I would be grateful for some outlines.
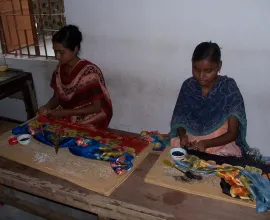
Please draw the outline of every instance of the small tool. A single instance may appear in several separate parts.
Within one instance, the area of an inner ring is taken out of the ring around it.
[[[164,164],[170,167],[176,168],[178,170],[184,174],[187,178],[192,179],[198,180],[202,180],[202,176],[196,175],[193,173],[189,171],[186,171],[186,172],[182,170],[177,166],[170,162],[169,160],[165,159],[163,161]]]
[[[60,129],[56,129],[55,134],[55,140],[54,145],[56,154],[58,154],[60,143],[63,136],[62,134],[62,130]]]
[[[55,151],[57,155],[58,153],[60,144],[61,138],[62,140],[62,136],[59,132],[57,135],[56,133],[55,139],[56,137],[55,144]]]
[[[59,141],[57,141],[57,143],[55,145],[55,150],[56,154],[58,154],[59,148]]]
[[[41,134],[42,132],[43,137],[44,135],[44,130],[43,125],[40,125],[40,129],[39,127]]]

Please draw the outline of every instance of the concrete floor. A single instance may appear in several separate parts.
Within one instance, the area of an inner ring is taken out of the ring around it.
[[[0,220],[44,220],[44,219],[39,217],[25,212],[10,206],[6,205],[0,207]]]
[[[44,220],[47,218],[42,218],[38,216],[34,215],[18,209],[14,207],[8,205],[4,205],[0,207],[0,220]],[[74,219],[83,220],[98,220],[97,216],[87,213],[67,207],[63,206],[59,205],[61,206],[57,206],[58,210],[56,210],[60,213],[64,213],[66,216],[73,217]]]
[[[56,212],[65,214],[65,215],[74,217],[75,219],[82,220],[95,220],[99,219],[95,215],[71,208],[60,204],[54,203],[44,199],[31,196],[28,195],[20,192],[15,196],[21,196],[19,197],[34,204],[36,204],[42,207],[46,207],[51,209],[51,210]],[[43,220],[44,218],[39,217],[23,211],[11,206],[4,204],[5,205],[0,205],[0,220]],[[18,125],[19,124],[4,121],[0,120],[0,135],[6,132],[7,132]],[[1,202],[1,197],[0,200]]]

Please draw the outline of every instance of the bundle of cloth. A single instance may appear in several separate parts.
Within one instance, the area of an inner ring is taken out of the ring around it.
[[[218,165],[213,161],[206,161],[199,158],[193,155],[186,155],[183,160],[179,161],[175,161],[177,166],[191,171],[197,173],[208,175],[216,175],[222,179],[221,185],[223,192],[235,198],[238,197],[242,199],[251,200],[256,200],[256,212],[264,212],[270,209],[270,181],[262,175],[262,170],[254,167],[248,166],[243,167],[239,166],[234,166],[227,164]]]

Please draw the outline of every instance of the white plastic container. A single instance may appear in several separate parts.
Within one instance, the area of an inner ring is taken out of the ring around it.
[[[17,139],[20,144],[24,145],[28,145],[31,141],[32,136],[29,134],[24,134],[19,136],[18,135]]]
[[[187,153],[185,149],[181,148],[172,148],[170,151],[170,156],[171,156],[173,160],[178,161],[179,161],[183,160],[185,156]]]

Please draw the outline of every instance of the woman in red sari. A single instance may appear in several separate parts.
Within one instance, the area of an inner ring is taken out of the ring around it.
[[[112,117],[112,104],[101,70],[94,64],[78,57],[78,53],[80,50],[80,46],[82,39],[82,34],[76,26],[68,25],[59,30],[53,37],[53,48],[59,64],[53,74],[51,82],[51,86],[54,90],[54,94],[47,104],[43,106],[39,109],[39,114],[45,114],[50,117],[57,118],[61,118],[75,124],[83,124],[89,126],[93,126],[97,128],[107,128]]]

